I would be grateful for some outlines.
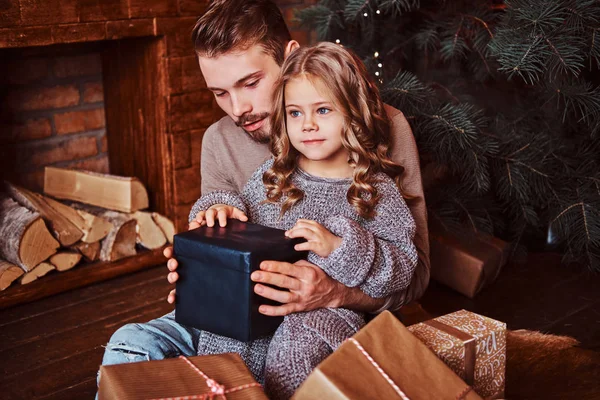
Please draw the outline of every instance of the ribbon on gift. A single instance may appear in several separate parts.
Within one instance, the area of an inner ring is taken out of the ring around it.
[[[423,323],[457,338],[463,343],[465,350],[465,381],[468,385],[472,386],[474,382],[474,377],[476,354],[476,338],[452,326],[436,320],[432,319]]]
[[[346,339],[354,344],[358,349],[367,359],[375,368],[380,374],[390,385],[396,392],[402,400],[411,400],[398,386],[364,348],[357,340],[353,338]],[[456,398],[456,400],[461,400],[472,390],[472,386],[467,386]]]
[[[216,396],[226,400],[226,394],[231,393],[253,387],[262,387],[259,383],[255,382],[227,389],[225,387],[209,377],[184,356],[179,356],[179,358],[183,360],[195,371],[204,378],[206,383],[210,390],[210,393],[202,394],[173,397],[150,399],[153,400],[205,400],[214,399]]]

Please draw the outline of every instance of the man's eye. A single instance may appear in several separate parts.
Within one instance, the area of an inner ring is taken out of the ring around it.
[[[222,97],[227,93],[225,92],[214,92],[214,95],[217,97]]]
[[[317,113],[320,114],[324,115],[325,114],[329,113],[331,110],[327,108],[322,107],[318,109],[317,108]]]
[[[301,115],[301,113],[300,112],[296,110],[293,110],[289,112],[289,115],[294,118],[295,118]]]
[[[259,81],[260,80],[257,80],[252,82],[247,84],[246,87],[256,87],[258,85]]]

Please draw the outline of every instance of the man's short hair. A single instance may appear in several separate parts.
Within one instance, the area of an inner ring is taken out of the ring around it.
[[[198,20],[193,30],[192,37],[196,54],[200,56],[215,57],[231,51],[243,51],[257,44],[263,47],[264,51],[273,57],[279,65],[283,64],[285,48],[291,37],[287,26],[279,8],[271,0],[213,0],[209,5],[206,11]]]

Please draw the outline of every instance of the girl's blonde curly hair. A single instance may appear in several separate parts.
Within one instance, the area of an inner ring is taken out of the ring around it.
[[[342,144],[349,154],[349,164],[354,168],[353,181],[347,193],[347,200],[362,218],[372,218],[375,214],[375,208],[380,198],[375,186],[377,173],[382,172],[393,178],[402,193],[400,182],[404,168],[391,160],[389,155],[390,141],[390,123],[377,87],[371,79],[362,61],[350,51],[332,43],[324,42],[311,47],[302,47],[292,52],[283,63],[280,77],[276,84],[273,96],[273,108],[270,123],[272,133],[270,146],[274,161],[273,166],[263,174],[263,181],[267,189],[267,202],[277,203],[283,198],[282,215],[303,197],[304,193],[292,183],[290,177],[297,167],[298,152],[291,144],[287,133],[284,91],[287,83],[294,78],[305,77],[313,82],[317,81],[326,89],[336,108],[344,117],[344,125],[342,133]],[[403,194],[409,200],[410,196]]]

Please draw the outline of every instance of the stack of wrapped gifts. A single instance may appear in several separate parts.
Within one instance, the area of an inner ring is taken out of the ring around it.
[[[382,313],[346,342],[316,368],[294,395],[293,400],[324,398],[331,399],[391,399],[395,398],[415,400],[426,399],[496,399],[503,398],[506,355],[505,324],[464,310],[406,328],[389,312]]]

